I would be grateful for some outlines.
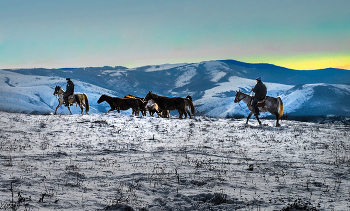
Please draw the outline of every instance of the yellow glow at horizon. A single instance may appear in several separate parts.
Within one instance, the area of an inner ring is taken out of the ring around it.
[[[276,56],[267,56],[259,57],[259,62],[267,63],[292,69],[301,70],[313,70],[318,69],[333,68],[346,69],[350,70],[350,54],[335,55],[323,54],[309,54],[305,55],[287,56],[284,57],[280,56],[274,57]],[[244,62],[250,62],[254,63],[253,59],[248,59]]]

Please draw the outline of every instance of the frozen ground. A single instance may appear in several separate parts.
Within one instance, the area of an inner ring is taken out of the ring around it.
[[[257,126],[256,119],[251,119],[247,127],[244,119],[215,119],[203,117],[181,120],[176,118],[166,119],[147,117],[135,117],[124,114],[60,115],[34,115],[0,112],[0,209],[9,210],[126,210],[131,207],[135,210],[294,210],[350,210],[350,159],[349,126],[332,124],[321,124],[290,121],[281,121],[282,127],[274,128],[274,120],[264,120],[265,126]]]

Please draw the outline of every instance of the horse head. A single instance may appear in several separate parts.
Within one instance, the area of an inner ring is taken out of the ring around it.
[[[153,99],[153,95],[152,91],[149,91],[149,92],[144,99],[144,101],[148,101],[152,99]]]
[[[97,102],[99,104],[105,101],[105,100],[107,96],[107,95],[104,94],[102,95],[101,96]]]
[[[240,96],[242,92],[239,90],[237,92],[236,90],[235,100],[234,98],[234,103],[238,103],[241,99],[240,100]]]
[[[58,91],[62,88],[60,86],[56,86],[54,91],[53,95],[56,95],[60,92]]]

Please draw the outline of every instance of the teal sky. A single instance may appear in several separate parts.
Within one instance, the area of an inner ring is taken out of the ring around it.
[[[63,67],[111,66],[121,66],[134,67],[170,63],[198,62],[206,60],[233,59],[246,62],[267,63],[298,69],[311,69],[331,67],[350,68],[350,0],[211,0],[178,0],[174,1],[154,0],[24,0],[0,0],[0,68],[46,67],[44,68]]]

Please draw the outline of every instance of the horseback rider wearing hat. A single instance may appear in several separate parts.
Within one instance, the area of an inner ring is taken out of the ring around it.
[[[63,97],[65,104],[66,107],[70,106],[69,105],[68,98],[71,94],[72,96],[74,92],[74,85],[72,81],[71,82],[70,78],[66,78],[67,83],[66,88],[66,92],[65,92]]]
[[[252,90],[255,94],[252,104],[252,105],[254,109],[255,113],[254,115],[257,116],[259,115],[259,110],[257,105],[258,101],[262,100],[266,97],[267,91],[267,90],[266,86],[262,83],[261,78],[262,77],[257,77],[256,80],[257,84],[255,86]]]

